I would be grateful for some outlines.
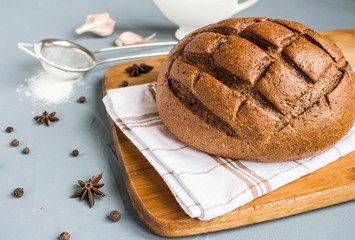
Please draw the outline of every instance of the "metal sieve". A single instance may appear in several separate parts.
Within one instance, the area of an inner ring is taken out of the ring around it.
[[[40,61],[45,71],[49,72],[66,79],[75,79],[79,77],[84,73],[92,69],[98,65],[109,62],[116,61],[157,56],[166,54],[169,52],[164,52],[150,53],[112,58],[106,59],[102,61],[97,61],[95,55],[103,52],[114,51],[133,48],[143,48],[174,45],[178,42],[174,41],[168,42],[148,43],[116,47],[106,48],[93,52],[78,44],[70,41],[57,39],[44,39],[33,44],[25,43],[18,43],[19,48]]]

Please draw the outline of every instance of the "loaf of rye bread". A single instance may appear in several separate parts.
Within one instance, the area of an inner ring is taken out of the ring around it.
[[[353,124],[355,116],[355,101],[354,78],[352,70],[341,51],[333,42],[302,24],[286,20],[263,18],[237,18],[226,20],[198,29],[181,40],[171,51],[163,65],[157,81],[156,99],[158,111],[162,121],[173,134],[184,143],[211,154],[231,158],[270,162],[293,160],[313,155],[333,145],[347,133]]]

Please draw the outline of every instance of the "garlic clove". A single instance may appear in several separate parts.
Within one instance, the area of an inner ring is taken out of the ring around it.
[[[86,32],[91,32],[99,36],[105,37],[113,33],[115,24],[116,23],[108,12],[100,14],[92,14],[87,16],[86,21],[82,26],[78,27],[75,31],[79,35]]]
[[[135,33],[130,31],[126,31],[121,34],[120,35],[115,41],[115,45],[120,46],[131,45],[138,44],[150,41],[150,40],[156,36],[156,33],[154,33],[144,38],[141,36]]]

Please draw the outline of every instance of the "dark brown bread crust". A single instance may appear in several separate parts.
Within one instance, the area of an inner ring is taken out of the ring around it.
[[[310,156],[330,147],[349,131],[355,119],[355,97],[353,73],[342,53],[334,43],[300,23],[284,20],[274,20],[266,18],[237,18],[222,21],[197,30],[184,38],[173,48],[163,66],[158,78],[156,99],[160,117],[169,130],[183,142],[208,153],[226,157],[268,162],[292,160]]]

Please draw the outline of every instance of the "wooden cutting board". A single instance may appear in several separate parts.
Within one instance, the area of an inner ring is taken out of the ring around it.
[[[183,212],[163,180],[138,150],[109,118],[111,128],[120,166],[126,187],[133,205],[141,221],[151,230],[159,235],[169,237],[184,236],[223,230],[280,218],[312,210],[355,199],[355,151],[333,163],[323,168],[255,200],[228,214],[210,221],[202,221],[191,218]],[[108,69],[104,77],[103,87],[104,95],[106,95],[107,90],[120,87],[122,81],[127,80],[130,86],[155,81],[164,56],[118,64]],[[329,36],[343,51],[351,65],[355,67],[355,30],[338,30],[325,32],[323,34]],[[145,63],[155,67],[151,72],[137,77],[129,77],[123,70],[134,63]]]

